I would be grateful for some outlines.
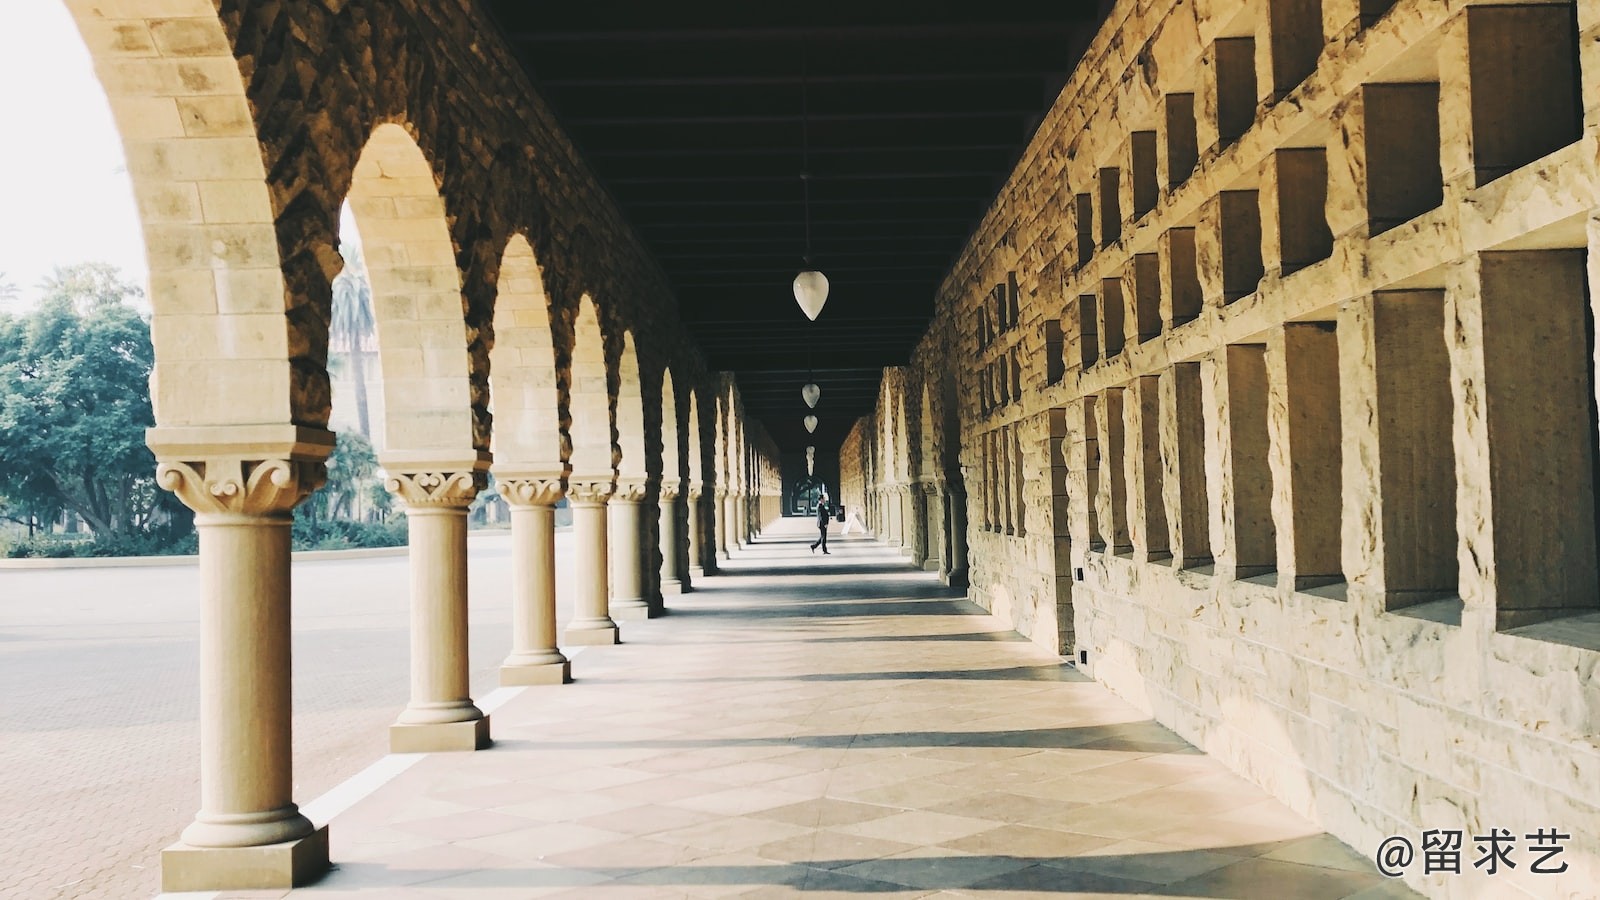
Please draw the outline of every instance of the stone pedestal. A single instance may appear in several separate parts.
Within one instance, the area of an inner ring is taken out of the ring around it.
[[[160,429],[151,429],[150,444],[161,459],[156,481],[194,510],[199,539],[200,627],[200,809],[177,843],[162,852],[163,890],[278,889],[309,883],[328,867],[327,830],[314,828],[292,800],[292,765],[290,617],[290,538],[293,507],[322,482],[333,435],[290,428],[268,458],[206,457],[198,448],[165,444]],[[173,461],[179,452],[192,461]]]
[[[390,730],[391,752],[431,752],[480,749],[489,745],[487,719],[471,700],[467,621],[467,508],[487,480],[482,469],[463,468],[390,473],[386,487],[405,501],[407,507],[411,592],[411,700]]]
[[[570,681],[570,662],[556,645],[554,506],[564,494],[562,474],[521,477],[507,474],[498,477],[498,491],[511,508],[513,556],[512,600],[513,606],[512,650],[500,669],[500,683],[504,686],[562,684]]]
[[[619,643],[618,627],[610,616],[607,547],[607,506],[616,485],[613,480],[584,479],[569,481],[568,498],[572,507],[577,559],[576,573],[578,588],[576,616],[566,629],[564,642],[570,645],[610,645]]]
[[[609,613],[615,620],[636,620],[648,618],[652,615],[643,568],[642,536],[644,528],[643,509],[647,488],[644,482],[621,481],[609,505],[611,583]]]

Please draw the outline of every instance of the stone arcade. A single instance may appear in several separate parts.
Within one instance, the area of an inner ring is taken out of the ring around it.
[[[1600,1],[1480,4],[1463,0],[1118,0],[938,292],[932,322],[906,365],[884,369],[873,414],[856,422],[838,453],[842,499],[903,554],[1366,855],[1386,836],[1451,822],[1571,831],[1571,872],[1543,883],[1570,893],[1600,882],[1600,571],[1596,543],[1596,379],[1591,284],[1600,270]],[[121,129],[150,254],[158,481],[197,512],[203,582],[201,809],[162,863],[169,890],[289,885],[327,867],[327,837],[297,811],[290,768],[289,529],[293,508],[321,483],[332,438],[326,344],[342,202],[350,201],[371,270],[387,414],[382,464],[409,517],[412,600],[411,698],[390,730],[393,751],[470,751],[488,745],[490,724],[467,690],[466,510],[492,471],[513,515],[516,621],[504,685],[561,684],[571,676],[563,645],[605,645],[706,576],[780,513],[782,449],[747,408],[738,378],[711,368],[680,318],[673,289],[476,4],[454,0],[273,4],[202,0],[69,0]],[[579,618],[556,634],[553,508],[569,501],[579,542]],[[1412,886],[1446,897],[1453,883],[1435,877]]]

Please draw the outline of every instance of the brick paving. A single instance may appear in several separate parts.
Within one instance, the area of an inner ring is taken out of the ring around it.
[[[391,900],[684,897],[843,897],[867,893],[897,897],[1195,897],[1394,898],[1411,896],[1403,885],[1386,881],[1362,858],[1037,646],[1022,640],[870,540],[840,541],[827,559],[807,554],[805,532],[785,526],[736,558],[706,589],[680,599],[672,616],[625,628],[626,644],[585,652],[574,685],[531,688],[509,700],[494,715],[495,748],[480,752],[428,756],[331,821],[334,873],[295,892],[223,892],[219,897]]]
[[[0,897],[22,900],[150,897],[159,891],[158,851],[173,841],[198,808],[197,736],[198,676],[196,568],[175,566],[152,568],[0,571],[0,791],[7,813],[0,820]],[[303,804],[369,765],[387,751],[387,727],[407,698],[407,560],[392,558],[295,563],[295,798]],[[480,696],[495,687],[497,666],[509,648],[509,540],[491,535],[471,541],[471,631],[474,693]]]

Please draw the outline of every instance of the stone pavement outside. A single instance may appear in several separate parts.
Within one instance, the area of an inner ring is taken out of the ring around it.
[[[626,644],[584,653],[573,686],[529,688],[496,711],[491,751],[428,756],[330,823],[336,870],[316,885],[293,892],[223,892],[219,897],[436,898],[826,897],[870,893],[901,897],[1138,896],[1320,898],[1412,897],[1404,886],[1381,878],[1367,861],[1043,650],[1019,638],[874,541],[838,540],[833,557],[808,555],[805,523],[785,522],[675,606],[667,618],[625,627]]]
[[[198,808],[198,569],[179,565],[171,567],[0,571],[0,800],[8,814],[0,818],[0,898],[27,900],[152,897],[159,891],[159,850],[176,840]],[[408,561],[402,557],[294,563],[295,797],[303,804],[355,774],[388,752],[388,727],[408,699]],[[484,535],[469,542],[472,671],[475,697],[492,690],[510,643],[510,543],[505,535]],[[558,561],[561,620],[571,613],[569,552]],[[557,547],[566,547],[572,536],[562,532]]]

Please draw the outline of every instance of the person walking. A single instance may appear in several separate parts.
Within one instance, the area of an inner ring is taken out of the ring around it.
[[[809,547],[814,554],[819,546],[824,554],[829,554],[827,542],[829,523],[832,516],[832,509],[829,496],[824,488],[819,497],[817,504],[817,522],[819,529],[819,539]]]

